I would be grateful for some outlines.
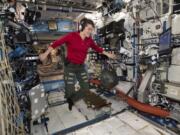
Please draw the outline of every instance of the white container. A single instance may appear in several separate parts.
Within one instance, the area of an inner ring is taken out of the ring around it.
[[[179,26],[180,19],[180,15],[176,15],[176,13],[173,17],[172,22],[172,34],[180,34],[180,24]]]
[[[171,65],[168,72],[168,78],[169,82],[176,83],[180,84],[180,66],[175,65]]]
[[[166,89],[166,95],[171,98],[174,99],[179,100],[180,102],[180,86],[173,85],[169,84],[165,84],[165,89],[166,87],[165,91]]]
[[[174,48],[172,52],[172,64],[175,65],[180,66],[180,48]]]

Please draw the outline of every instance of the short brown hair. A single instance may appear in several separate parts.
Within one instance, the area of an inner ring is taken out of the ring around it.
[[[82,26],[81,31],[83,31],[88,24],[89,24],[93,26],[93,28],[95,28],[95,24],[94,23],[91,19],[83,18],[80,22],[81,28]]]
[[[16,2],[16,0],[7,0],[8,3],[12,2]]]

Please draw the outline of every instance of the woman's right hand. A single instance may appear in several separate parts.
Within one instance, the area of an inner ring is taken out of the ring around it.
[[[44,62],[42,61],[46,60],[47,56],[50,54],[53,49],[51,46],[49,46],[47,51],[39,55],[39,56],[40,61]]]
[[[44,62],[42,61],[46,60],[47,56],[46,53],[43,53],[39,55],[39,56],[40,61]]]

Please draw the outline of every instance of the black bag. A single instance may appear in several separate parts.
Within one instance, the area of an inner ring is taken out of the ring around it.
[[[102,71],[100,79],[101,79],[101,85],[105,88],[109,90],[110,90],[118,84],[118,78],[115,70],[112,69],[111,71],[106,69]]]

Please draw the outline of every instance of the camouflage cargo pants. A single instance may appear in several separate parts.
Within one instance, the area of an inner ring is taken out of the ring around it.
[[[74,102],[75,102],[85,97],[85,91],[89,90],[89,86],[87,73],[83,64],[81,65],[74,64],[70,63],[65,63],[64,73],[65,87],[65,98],[69,98]],[[79,81],[80,89],[79,91],[75,91],[75,84],[78,80]]]

